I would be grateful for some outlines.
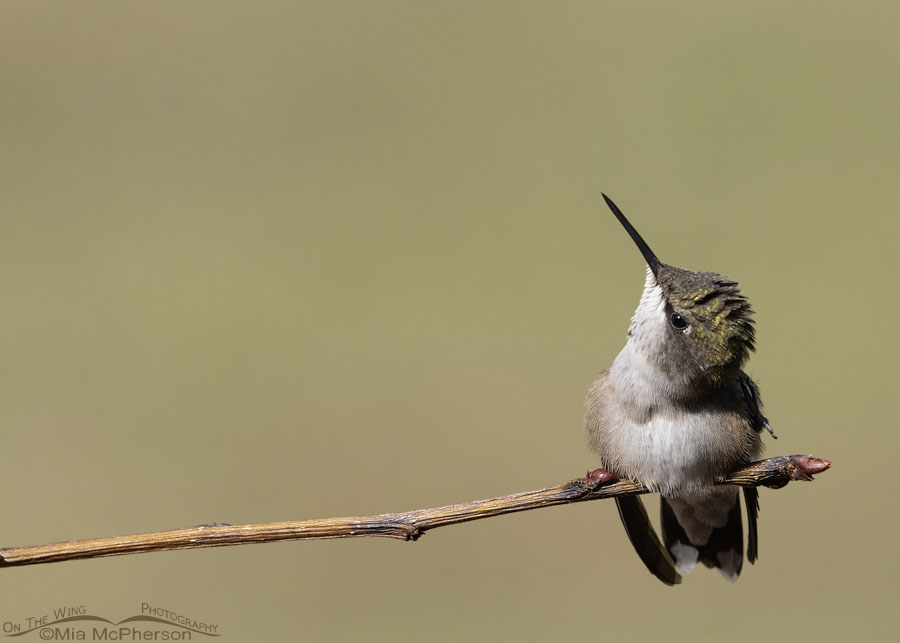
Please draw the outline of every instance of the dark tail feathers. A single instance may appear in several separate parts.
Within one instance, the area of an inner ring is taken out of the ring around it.
[[[635,550],[650,572],[664,583],[671,586],[681,583],[682,579],[675,567],[675,563],[660,541],[649,519],[648,515],[640,498],[636,496],[626,496],[615,498],[619,513],[626,532]]]
[[[716,527],[709,524],[710,512],[715,512],[714,505],[722,502],[720,498],[692,503],[689,498],[661,499],[661,519],[664,543],[680,573],[689,573],[698,561],[708,567],[717,568],[727,580],[736,581],[740,574],[743,562],[743,533],[739,496],[735,489],[730,509],[727,504],[721,506],[720,520],[715,521],[721,524],[721,515],[727,511],[725,525]],[[748,513],[750,550],[747,555],[752,564],[756,559],[756,504],[751,505],[748,501]],[[714,503],[712,508],[708,507],[710,502]]]

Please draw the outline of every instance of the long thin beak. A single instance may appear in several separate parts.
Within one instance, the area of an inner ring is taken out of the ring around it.
[[[641,252],[654,276],[658,278],[658,269],[661,263],[659,260],[641,236],[630,223],[621,211],[611,199],[604,194],[601,193],[607,204],[613,213],[626,230]]]

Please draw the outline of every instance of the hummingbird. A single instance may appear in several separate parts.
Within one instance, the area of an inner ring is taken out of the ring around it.
[[[741,368],[756,344],[752,309],[735,281],[716,273],[686,270],[662,263],[612,200],[603,194],[605,201],[642,254],[647,266],[643,292],[627,332],[627,342],[610,367],[598,374],[586,397],[586,430],[592,450],[598,454],[604,467],[617,477],[630,479],[661,495],[661,542],[638,495],[614,499],[627,535],[644,565],[662,582],[674,586],[699,563],[717,569],[728,580],[737,581],[744,559],[742,519],[738,488],[716,485],[734,468],[759,458],[763,428],[776,437],[763,411],[758,387]],[[758,555],[757,532],[758,496],[755,488],[743,489],[748,522],[747,559],[754,564]]]

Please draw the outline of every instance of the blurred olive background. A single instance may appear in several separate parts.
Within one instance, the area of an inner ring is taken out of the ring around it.
[[[10,569],[0,573],[0,621],[17,621],[71,604],[114,620],[135,614],[144,601],[219,625],[223,640],[569,640],[590,638],[747,641],[770,635],[833,640],[886,640],[898,626],[897,480],[897,204],[900,199],[900,11],[895,3],[332,2],[7,2],[0,5],[0,293],[3,547],[213,523],[242,523],[388,512],[464,501],[558,484],[598,465],[582,435],[582,395],[620,349],[643,282],[643,261],[601,200],[601,189],[615,199],[665,262],[721,272],[739,280],[758,313],[759,348],[747,369],[759,382],[779,441],[767,440],[769,454],[811,453],[834,460],[834,469],[815,482],[761,493],[761,559],[733,586],[703,568],[674,590],[655,582],[632,553],[611,502],[573,505],[444,528],[410,544],[387,540],[321,541],[155,554]]]

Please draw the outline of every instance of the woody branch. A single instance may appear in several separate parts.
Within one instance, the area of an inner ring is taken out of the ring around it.
[[[648,493],[647,489],[632,481],[619,480],[603,469],[554,487],[454,505],[372,516],[331,518],[246,525],[209,525],[138,535],[107,537],[40,545],[0,548],[0,567],[30,565],[79,559],[181,549],[190,549],[292,540],[360,537],[368,536],[387,537],[403,540],[416,540],[425,532],[439,527],[516,512],[557,505]],[[795,455],[776,457],[752,463],[734,470],[720,484],[754,487],[759,486],[779,488],[795,480],[812,480],[812,476],[828,469],[831,462],[809,456]]]

